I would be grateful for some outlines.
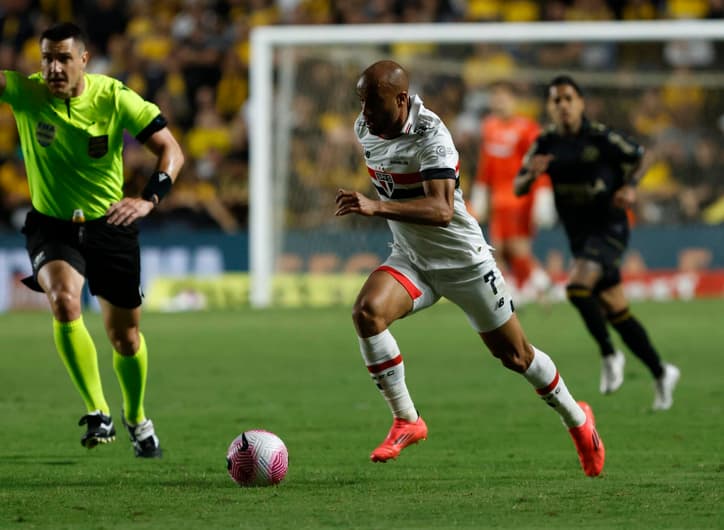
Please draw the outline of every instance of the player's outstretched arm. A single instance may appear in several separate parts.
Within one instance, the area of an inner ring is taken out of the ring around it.
[[[528,167],[523,167],[515,177],[513,185],[515,196],[521,196],[526,195],[529,191],[536,177],[535,177]]]
[[[521,169],[514,179],[514,192],[517,196],[521,196],[527,194],[536,178],[547,170],[548,166],[553,158],[552,154],[537,154],[532,156],[528,162]]]

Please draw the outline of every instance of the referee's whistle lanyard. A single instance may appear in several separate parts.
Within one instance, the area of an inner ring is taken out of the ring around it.
[[[77,234],[78,240],[78,244],[83,244],[84,240],[85,232],[85,217],[84,213],[81,209],[77,209],[73,211],[73,216],[71,221],[78,229]]]
[[[85,228],[86,228],[82,223],[78,228],[78,244],[81,245],[84,243],[85,233]]]

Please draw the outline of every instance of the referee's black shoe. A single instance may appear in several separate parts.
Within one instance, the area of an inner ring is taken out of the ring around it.
[[[147,419],[136,425],[130,425],[125,418],[125,414],[122,414],[123,423],[127,430],[134,448],[135,456],[143,458],[162,458],[162,451],[158,437],[156,436],[153,424],[151,420]]]
[[[81,439],[81,445],[89,449],[93,448],[99,444],[106,444],[114,441],[116,432],[111,417],[102,413],[99,409],[81,417],[78,424],[87,426],[87,430]]]

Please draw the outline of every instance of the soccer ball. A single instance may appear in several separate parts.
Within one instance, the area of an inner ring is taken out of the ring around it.
[[[268,486],[278,484],[286,475],[288,468],[288,451],[282,440],[273,433],[263,430],[248,430],[236,437],[231,443],[227,452],[227,470],[232,479],[241,486]]]

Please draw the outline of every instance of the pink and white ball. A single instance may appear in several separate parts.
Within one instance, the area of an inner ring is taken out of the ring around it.
[[[263,430],[249,430],[241,434],[232,441],[227,452],[227,465],[228,473],[235,482],[241,486],[268,486],[278,484],[285,476],[288,470],[288,451],[282,440],[273,433]]]

